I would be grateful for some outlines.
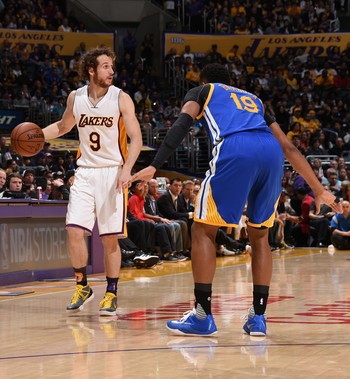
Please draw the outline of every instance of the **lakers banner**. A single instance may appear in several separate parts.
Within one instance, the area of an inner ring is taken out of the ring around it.
[[[36,46],[44,45],[48,46],[51,50],[65,56],[73,56],[75,48],[77,48],[81,42],[85,42],[87,49],[93,48],[102,44],[113,48],[114,42],[114,37],[112,33],[101,33],[97,34],[93,33],[54,32],[45,31],[23,30],[0,29],[0,46],[6,47],[12,50],[16,50],[24,48],[30,53]]]
[[[178,55],[182,55],[184,51],[184,47],[188,44],[191,48],[191,52],[198,58],[204,57],[210,51],[213,44],[217,45],[217,50],[225,57],[234,44],[239,46],[239,54],[242,54],[247,47],[250,47],[253,57],[258,58],[262,57],[273,58],[279,55],[283,55],[292,49],[299,50],[300,54],[308,54],[316,56],[327,56],[332,49],[336,46],[342,51],[346,48],[347,43],[350,42],[350,33],[328,34],[309,34],[287,35],[246,35],[242,36],[238,35],[223,36],[213,35],[196,35],[176,33],[165,33],[165,55],[169,53],[171,48],[175,48]]]

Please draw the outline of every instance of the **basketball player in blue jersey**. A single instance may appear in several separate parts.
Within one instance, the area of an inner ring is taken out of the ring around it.
[[[212,156],[207,173],[196,199],[194,222],[192,229],[192,268],[194,280],[195,308],[185,314],[182,319],[168,321],[167,328],[175,334],[184,335],[215,335],[217,330],[211,311],[212,284],[216,268],[215,237],[219,226],[234,227],[238,225],[246,202],[248,207],[246,211],[249,237],[252,250],[253,302],[248,314],[248,319],[243,328],[246,333],[255,336],[266,336],[265,312],[267,303],[272,272],[272,257],[268,241],[268,228],[273,225],[275,210],[280,194],[284,160],[284,155],[298,172],[305,178],[314,191],[317,207],[324,203],[336,210],[341,208],[335,196],[325,190],[316,177],[306,160],[284,134],[272,116],[264,116],[264,108],[260,99],[255,95],[231,86],[228,72],[224,66],[217,64],[209,64],[201,71],[201,86],[192,89],[186,94],[180,115],[168,133],[152,164],[134,175],[132,180],[150,180],[157,170],[181,142],[188,132],[195,118],[204,126],[213,145]]]
[[[76,279],[76,290],[66,310],[70,313],[82,310],[85,304],[94,298],[94,294],[87,281],[87,272],[88,252],[84,236],[92,233],[96,218],[104,250],[104,258],[107,281],[107,289],[99,308],[99,314],[103,316],[115,316],[117,309],[117,287],[121,262],[121,254],[117,236],[126,235],[126,215],[127,187],[131,177],[131,171],[142,147],[142,140],[139,123],[135,115],[134,105],[129,95],[113,85],[115,53],[105,46],[88,51],[81,59],[80,64],[81,77],[89,80],[89,84],[70,93],[68,97],[66,109],[61,119],[43,129],[46,140],[54,139],[67,133],[76,125],[79,133],[79,150],[74,183],[71,188],[66,220],[66,228],[68,233],[70,256]],[[127,150],[127,135],[131,141]]]

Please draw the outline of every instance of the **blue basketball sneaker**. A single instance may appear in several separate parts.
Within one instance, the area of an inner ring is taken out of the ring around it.
[[[265,315],[256,315],[253,307],[251,307],[248,313],[248,317],[246,322],[243,326],[243,330],[248,334],[252,336],[266,336],[266,324]]]
[[[202,336],[217,335],[217,329],[212,314],[208,315],[204,320],[197,318],[195,309],[185,312],[181,320],[171,320],[167,322],[167,329],[171,331],[174,334],[180,335],[195,336]]]

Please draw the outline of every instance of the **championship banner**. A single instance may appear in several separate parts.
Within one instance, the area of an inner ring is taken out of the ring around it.
[[[350,33],[314,34],[274,35],[231,35],[227,36],[215,35],[198,35],[175,33],[165,33],[164,42],[164,55],[168,54],[171,48],[175,48],[178,55],[184,54],[184,47],[188,44],[191,48],[191,52],[198,58],[204,58],[210,51],[213,44],[217,44],[217,51],[225,57],[234,44],[239,46],[238,54],[242,54],[248,46],[250,48],[254,58],[273,58],[280,55],[284,55],[291,49],[301,51],[298,55],[307,54],[315,56],[327,56],[332,49],[337,46],[341,51],[345,50],[350,39]]]
[[[39,31],[31,30],[22,30],[0,29],[0,46],[8,48],[15,51],[22,49],[26,49],[29,53],[33,51],[34,47],[44,45],[49,47],[53,51],[65,56],[73,56],[75,50],[81,42],[85,42],[87,50],[91,49],[103,44],[109,47],[113,48],[114,44],[114,37],[113,33],[90,33]]]

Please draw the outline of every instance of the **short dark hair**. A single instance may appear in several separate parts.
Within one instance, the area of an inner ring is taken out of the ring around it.
[[[171,185],[175,182],[181,182],[182,183],[183,182],[182,179],[181,179],[177,177],[170,179],[170,185]]]
[[[213,64],[209,64],[205,66],[202,70],[200,74],[200,80],[205,82],[208,83],[220,83],[228,85],[230,85],[230,76],[228,71],[226,67],[220,64],[214,63]]]
[[[298,196],[299,194],[302,195],[306,195],[308,193],[307,188],[303,187],[298,187],[296,193],[297,191]]]

